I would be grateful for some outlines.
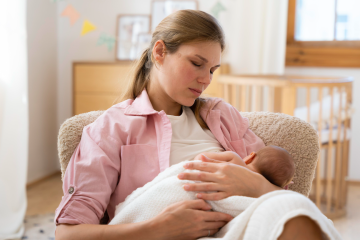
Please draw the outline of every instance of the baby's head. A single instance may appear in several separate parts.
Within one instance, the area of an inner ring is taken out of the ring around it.
[[[293,159],[291,155],[284,149],[280,147],[271,145],[265,147],[261,149],[256,153],[252,153],[244,159],[245,163],[247,164],[247,168],[260,174],[264,176],[267,180],[276,185],[282,188],[289,184],[292,180],[295,172],[295,167]]]

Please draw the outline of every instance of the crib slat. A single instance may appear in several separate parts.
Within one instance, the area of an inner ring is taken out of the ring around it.
[[[341,138],[341,131],[342,103],[342,97],[343,89],[339,87],[339,107],[338,112],[337,131],[337,136],[336,155],[336,167],[335,186],[335,211],[337,211],[340,207],[340,203],[339,199],[341,198],[340,191],[341,171],[341,147],[342,143]],[[343,141],[345,141],[344,138]]]
[[[253,96],[254,98],[254,86],[248,86],[248,90],[247,88],[248,94],[248,99],[247,97],[248,103],[248,111],[254,111],[254,107],[253,105],[254,101]]]
[[[310,89],[311,88],[307,87],[307,122],[310,123]]]
[[[330,116],[329,133],[328,152],[327,163],[328,161],[327,168],[327,185],[326,183],[327,191],[326,190],[327,194],[326,208],[328,213],[330,213],[332,201],[332,188],[333,184],[332,177],[333,179],[332,168],[332,157],[333,141],[332,137],[333,127],[333,122],[334,100],[333,87],[330,87],[330,94],[331,98],[330,109]]]
[[[261,111],[261,104],[262,106],[261,102],[262,98],[261,99],[262,93],[262,87],[260,86],[255,86],[255,111]]]
[[[246,102],[247,96],[247,88],[246,90],[247,86],[246,85],[242,85],[241,88],[241,108],[240,110],[245,112],[246,110],[247,112],[246,104],[247,100]]]
[[[341,202],[341,206],[345,206],[346,202],[347,194],[347,184],[346,180],[348,168],[348,148],[347,133],[347,129],[349,124],[348,113],[349,105],[349,101],[351,88],[346,88],[345,91],[346,95],[345,110],[344,132],[343,136],[344,140],[343,139],[342,159],[343,164],[342,168],[342,172],[341,181],[342,179],[341,188],[341,196],[342,194]]]
[[[319,110],[318,127],[319,141],[319,145],[320,149],[316,170],[316,188],[315,199],[317,207],[320,209],[321,199],[320,200],[321,188],[321,157],[322,143],[321,139],[322,125],[322,101],[323,89],[321,88],[319,88],[318,96],[319,106]]]
[[[289,115],[292,116],[294,115],[294,110],[296,106],[296,87],[292,86],[287,86],[282,88],[282,93],[281,100],[282,98],[281,105],[281,112]]]
[[[237,105],[239,105],[238,96],[239,96],[238,91],[238,85],[232,84],[231,87],[231,105],[235,107],[238,111],[239,110],[239,106]]]
[[[229,103],[230,103],[230,95],[229,86],[230,88],[229,84],[224,84],[224,100]]]
[[[274,112],[274,97],[275,99],[274,92],[274,87],[272,86],[268,86],[268,102],[267,111],[272,112]]]
[[[238,85],[236,85],[236,107],[239,112],[240,110],[240,93],[241,89],[240,91],[240,86]]]
[[[225,92],[224,87],[225,84],[218,84],[219,89],[218,92],[217,97],[224,99],[225,99],[224,96],[224,90]]]

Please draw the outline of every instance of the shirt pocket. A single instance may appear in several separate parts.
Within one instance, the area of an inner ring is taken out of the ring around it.
[[[152,180],[158,175],[160,171],[159,164],[158,151],[156,146],[144,144],[134,144],[130,145],[123,145],[121,148],[121,172],[119,184],[120,196],[120,200],[123,201],[130,194],[136,189],[143,186]]]

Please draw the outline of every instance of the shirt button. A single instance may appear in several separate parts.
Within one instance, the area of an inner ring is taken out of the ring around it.
[[[68,191],[69,194],[72,194],[74,192],[74,188],[72,187],[70,187]]]

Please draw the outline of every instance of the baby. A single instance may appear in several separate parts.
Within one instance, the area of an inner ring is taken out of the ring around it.
[[[287,188],[286,186],[292,183],[292,181],[295,171],[295,167],[293,159],[291,155],[284,149],[280,147],[271,145],[265,147],[261,149],[255,153],[253,152],[242,160],[236,153],[232,152],[233,156],[231,160],[226,162],[235,164],[246,167],[250,170],[258,173],[264,176],[269,182],[282,188]],[[196,156],[194,159],[201,160],[201,155],[212,156],[208,153],[203,153]]]
[[[151,181],[142,187],[137,189],[126,198],[124,202],[120,203],[116,206],[115,215],[109,225],[124,223],[131,223],[144,221],[156,216],[170,205],[181,201],[197,199],[195,191],[183,191],[184,184],[191,181],[178,179],[178,174],[185,171],[198,171],[196,170],[186,170],[183,162],[173,165],[162,172]],[[252,171],[262,174],[266,178],[272,183],[282,188],[286,187],[292,180],[294,173],[294,163],[290,154],[285,150],[276,146],[268,146],[261,149],[257,153],[252,153],[243,159],[236,153],[229,151],[230,154],[226,154],[222,155],[222,159],[231,164],[236,164],[247,168]],[[247,209],[257,199],[243,196],[232,196],[221,200],[213,201],[206,201],[212,206],[212,211],[223,212],[235,217]],[[206,158],[202,154],[211,159],[211,157],[216,158],[213,152],[206,152],[195,156],[196,161]]]

